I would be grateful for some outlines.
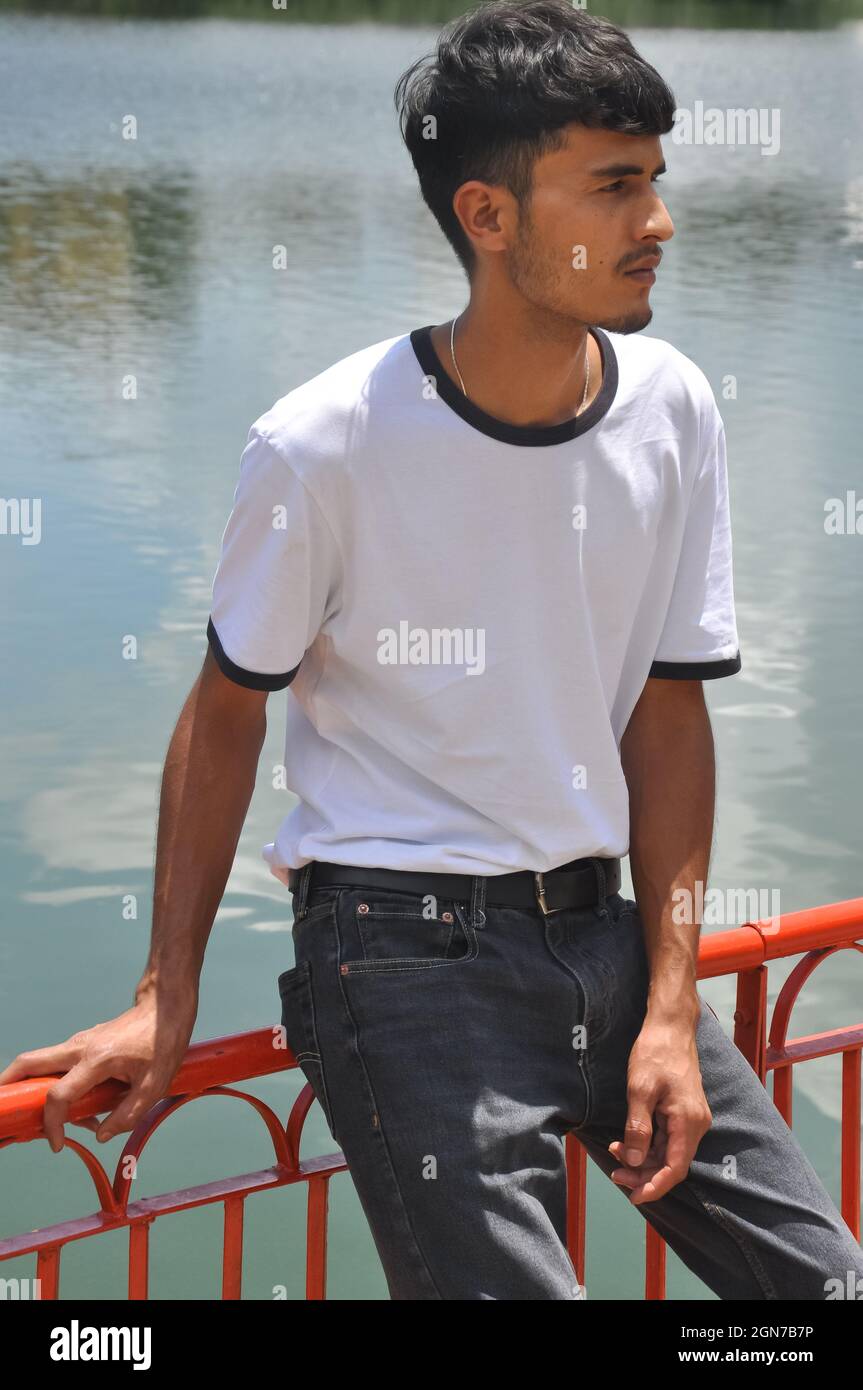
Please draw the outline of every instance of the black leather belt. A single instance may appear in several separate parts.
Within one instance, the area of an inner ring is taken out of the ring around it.
[[[485,901],[487,906],[507,906],[532,909],[538,906],[545,915],[568,908],[593,905],[599,900],[601,883],[603,897],[619,892],[621,881],[620,859],[614,858],[584,858],[572,861],[547,872],[519,871],[485,877],[486,887]],[[319,886],[336,885],[400,890],[423,895],[431,894],[440,899],[471,900],[473,876],[468,874],[396,870],[343,865],[320,861],[312,861],[307,895]],[[289,869],[289,889],[296,892],[303,869]]]

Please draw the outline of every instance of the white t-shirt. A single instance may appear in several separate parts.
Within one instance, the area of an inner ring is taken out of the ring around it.
[[[356,352],[285,395],[251,427],[214,580],[208,639],[224,674],[245,686],[287,691],[286,783],[299,799],[262,853],[279,879],[312,859],[365,866],[492,875],[522,869],[542,872],[584,856],[624,856],[628,849],[628,792],[619,757],[619,743],[648,676],[707,679],[740,670],[733,592],[724,427],[707,379],[694,363],[665,340],[593,330],[603,357],[602,389],[582,416],[555,426],[512,426],[489,415],[463,396],[439,364],[427,326]]]

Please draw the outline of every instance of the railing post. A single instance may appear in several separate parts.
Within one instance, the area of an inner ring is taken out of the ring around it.
[[[59,1278],[60,1256],[61,1247],[54,1246],[38,1250],[36,1276],[39,1283],[40,1300],[57,1300],[59,1291]]]
[[[567,1181],[567,1250],[574,1266],[579,1284],[585,1285],[586,1196],[587,1153],[572,1131],[566,1135],[565,1146]]]
[[[763,964],[754,969],[739,971],[737,978],[737,998],[734,1019],[734,1042],[752,1066],[762,1083],[766,1085],[766,1023],[767,1001],[767,968]]]
[[[225,1300],[239,1300],[241,1296],[243,1247],[244,1197],[240,1195],[227,1197],[224,1204],[223,1268],[222,1297]]]
[[[667,1253],[666,1242],[655,1228],[646,1221],[646,1263],[645,1296],[646,1300],[664,1300],[666,1295],[666,1259]]]
[[[129,1276],[128,1285],[129,1299],[134,1301],[147,1300],[148,1296],[149,1261],[149,1221],[141,1221],[129,1226]]]
[[[843,1052],[842,1075],[842,1148],[841,1171],[841,1210],[844,1218],[859,1243],[861,1236],[861,1050]]]
[[[329,1180],[327,1176],[312,1176],[308,1183],[306,1296],[308,1300],[326,1300],[327,1254],[327,1227]]]

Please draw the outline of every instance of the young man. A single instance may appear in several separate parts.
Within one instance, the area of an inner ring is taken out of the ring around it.
[[[412,66],[396,87],[403,132],[426,200],[470,277],[470,302],[454,323],[418,328],[349,356],[282,398],[252,426],[215,579],[205,664],[184,708],[166,760],[158,838],[153,943],[133,1010],[62,1045],[20,1058],[2,1079],[71,1067],[45,1104],[45,1129],[58,1149],[68,1102],[107,1075],[129,1079],[130,1091],[98,1130],[102,1138],[130,1128],[168,1086],[192,1034],[201,962],[253,789],[269,691],[289,687],[285,765],[299,801],[264,854],[293,892],[295,964],[279,978],[286,1034],[347,1158],[395,1299],[571,1299],[583,1296],[565,1248],[564,1134],[570,1130],[693,1271],[722,1299],[824,1299],[827,1279],[863,1272],[861,1251],[769,1096],[695,989],[699,922],[677,923],[674,904],[707,878],[714,809],[714,753],[701,682],[738,672],[724,428],[706,376],[668,342],[637,335],[650,321],[649,292],[673,225],[656,187],[675,104],[670,90],[619,29],[560,0],[490,5],[448,27],[433,58]],[[620,896],[620,857],[629,852],[636,900]]]

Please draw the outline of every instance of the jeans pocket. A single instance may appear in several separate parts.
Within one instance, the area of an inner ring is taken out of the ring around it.
[[[478,953],[477,935],[461,904],[450,900],[429,902],[421,897],[399,891],[357,890],[346,896],[340,922],[342,972],[351,974],[419,970],[457,965],[474,959]]]
[[[307,959],[279,975],[278,984],[282,1007],[281,1021],[288,1044],[323,1110],[328,1127],[334,1139],[338,1142],[334,1129],[332,1113],[317,1032],[311,966]]]

